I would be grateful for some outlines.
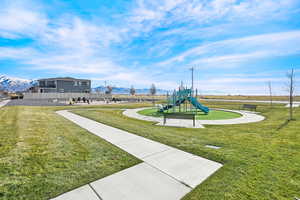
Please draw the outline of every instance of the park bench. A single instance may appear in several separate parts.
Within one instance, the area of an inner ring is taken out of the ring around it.
[[[242,107],[242,109],[249,109],[253,111],[256,111],[257,105],[247,104],[243,104]]]
[[[166,120],[167,118],[170,119],[189,119],[193,120],[193,125],[195,128],[195,114],[178,113],[165,113],[163,114],[164,118],[164,125],[166,124]]]

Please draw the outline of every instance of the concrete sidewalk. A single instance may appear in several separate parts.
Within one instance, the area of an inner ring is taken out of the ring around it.
[[[11,101],[9,100],[3,100],[5,101],[0,101],[0,108],[4,106]]]
[[[127,132],[116,128],[111,127],[66,111],[58,111],[57,113],[75,123],[81,127],[102,138],[140,159],[144,162],[130,168],[96,181],[55,198],[53,200],[88,200],[92,199],[113,200],[167,200],[175,200],[180,199],[220,168],[221,164],[177,149]]]

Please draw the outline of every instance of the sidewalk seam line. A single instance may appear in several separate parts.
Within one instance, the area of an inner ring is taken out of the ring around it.
[[[147,158],[155,155],[158,154],[171,150],[173,149],[169,147],[167,147],[167,149],[157,152],[151,154],[143,157],[140,159],[146,159]]]
[[[145,161],[144,162],[144,163],[157,170],[164,174],[173,179],[179,183],[182,184],[187,187],[191,189],[195,189],[194,188],[190,186],[186,183],[177,179],[174,177],[165,172],[158,168]]]
[[[92,186],[91,183],[88,183],[89,186],[97,196],[99,199],[99,200],[103,200],[101,197]],[[100,180],[99,178],[98,180]]]

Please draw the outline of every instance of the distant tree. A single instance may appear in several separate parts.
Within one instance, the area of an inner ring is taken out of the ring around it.
[[[153,83],[150,88],[150,93],[153,97],[156,93],[156,87]],[[153,107],[155,104],[155,98],[152,99]]]
[[[134,87],[132,85],[130,89],[130,94],[133,95],[135,95],[136,91]]]
[[[150,88],[150,93],[151,95],[155,95],[157,91],[156,92],[156,87],[153,83]]]
[[[294,69],[291,70],[291,71],[287,73],[288,83],[287,87],[288,86],[287,90],[288,88],[289,98],[289,120],[292,120],[293,118],[293,107],[295,87],[295,76]]]
[[[107,88],[106,89],[105,94],[112,94],[113,87],[109,85],[105,87]]]

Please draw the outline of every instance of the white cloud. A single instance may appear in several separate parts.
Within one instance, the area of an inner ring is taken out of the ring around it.
[[[217,20],[222,20],[222,23],[241,22],[250,24],[255,23],[260,23],[277,19],[280,20],[285,17],[287,13],[294,9],[299,2],[296,0],[263,0],[265,1],[257,0],[240,1],[234,0],[223,0],[201,1],[179,0],[154,0],[150,1],[138,0],[136,2],[137,7],[132,10],[128,21],[131,28],[142,33],[144,32],[148,32],[157,27],[163,27],[166,25],[177,23],[184,23],[193,24],[195,27],[204,25],[208,25]],[[137,32],[136,35],[140,35]]]
[[[48,21],[46,17],[41,13],[35,10],[35,8],[25,4],[19,4],[15,2],[11,2],[8,4],[3,3],[0,9],[0,36],[8,38],[18,38],[24,36],[29,36],[33,37],[42,33],[43,33],[47,26]]]
[[[89,50],[94,50],[92,49],[99,50],[96,48],[107,48],[112,42],[116,42],[120,41],[120,36],[119,32],[116,28],[108,26],[104,26],[92,24],[77,17],[68,18],[62,19],[58,22],[54,21],[55,25],[48,27],[48,30],[43,38],[41,38],[42,42],[51,46],[56,45],[56,47],[74,50],[75,49],[84,50],[82,49]]]
[[[234,0],[190,1],[191,0],[153,0],[149,1],[141,0],[136,0],[136,5],[128,15],[129,17],[122,21],[123,25],[127,27],[126,40],[141,37],[145,39],[157,40],[150,48],[157,49],[156,54],[165,54],[166,50],[160,47],[160,41],[171,35],[172,37],[167,39],[174,44],[181,43],[184,45],[183,41],[187,41],[211,38],[221,35],[225,38],[234,34],[241,33],[245,35],[249,34],[249,29],[255,29],[265,23],[274,23],[288,17],[292,13],[296,10],[299,1],[295,0],[263,0],[265,1],[255,0],[240,1]],[[156,33],[157,27],[167,31],[160,32],[158,38],[152,38]]]
[[[9,2],[0,9],[0,37],[15,39],[21,37],[30,38],[34,41],[31,48],[0,48],[0,59],[15,59],[21,61],[22,65],[26,65],[26,68],[30,68],[36,70],[46,70],[61,73],[96,74],[106,74],[111,73],[115,70],[122,70],[122,67],[115,63],[109,56],[113,56],[109,47],[111,43],[120,41],[120,35],[118,28],[109,26],[92,24],[75,16],[70,15],[52,19],[43,14],[43,9],[37,9],[36,5],[17,4]]]
[[[34,49],[30,48],[16,48],[4,47],[0,47],[0,59],[21,59],[26,57],[30,57],[36,54],[36,51]]]
[[[88,74],[95,74],[102,75],[111,74],[117,71],[123,70],[123,68],[114,63],[109,60],[85,57],[80,57],[80,55],[72,56],[62,55],[64,56],[57,56],[51,57],[48,59],[43,58],[43,59],[26,60],[25,63],[30,64],[32,69],[39,70],[49,70],[56,71],[61,73],[65,73]]]
[[[234,39],[220,41],[204,44],[189,50],[179,55],[162,62],[157,65],[161,66],[166,65],[170,65],[176,63],[185,61],[191,58],[190,64],[207,64],[210,66],[214,64],[232,64],[259,58],[280,56],[300,54],[300,48],[300,30],[287,32],[266,34]]]
[[[270,81],[273,82],[282,82],[286,80],[286,78],[282,77],[283,78],[265,77],[254,77],[250,78],[244,77],[231,77],[225,78],[221,77],[219,78],[215,78],[209,79],[204,82],[207,84],[222,84],[233,83],[237,84],[244,83],[244,84],[251,83],[266,83]],[[204,83],[202,82],[198,82],[202,84]]]

